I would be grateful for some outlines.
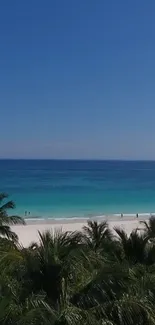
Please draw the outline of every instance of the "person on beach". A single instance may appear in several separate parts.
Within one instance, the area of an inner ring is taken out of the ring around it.
[[[136,215],[136,218],[138,218],[138,212]]]
[[[121,218],[123,218],[123,213],[121,213]]]

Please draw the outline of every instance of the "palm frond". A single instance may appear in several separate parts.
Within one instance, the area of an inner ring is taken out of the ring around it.
[[[142,223],[144,227],[144,229],[143,229],[145,236],[147,236],[152,240],[154,240],[155,236],[155,217],[152,216],[148,221],[141,221],[141,225]]]
[[[139,222],[139,223],[143,225],[145,229],[149,230],[149,226],[147,222],[142,220]]]
[[[25,220],[21,217],[16,215],[11,215],[13,216],[8,216],[2,219],[5,224],[12,225],[26,225],[26,224]]]
[[[15,242],[19,241],[18,240],[18,236],[12,231],[11,230],[9,226],[0,224],[0,235],[1,235],[8,238],[9,239],[10,239]]]
[[[3,211],[5,211],[9,209],[14,209],[15,207],[15,203],[11,200],[3,204],[0,208],[0,212]]]
[[[17,269],[21,263],[25,263],[24,256],[21,252],[16,249],[12,248],[9,252],[0,250],[0,266],[3,271],[10,273]]]
[[[86,223],[88,223],[88,225],[83,227],[83,234],[82,239],[83,237],[83,242],[87,245],[94,248],[95,250],[100,248],[102,247],[106,239],[107,240],[111,241],[113,238],[113,234],[111,230],[110,230],[106,221],[99,223],[96,221],[92,221],[90,220]]]
[[[118,227],[114,227],[114,229],[117,234],[121,240],[121,241],[125,243],[127,241],[128,237],[126,232],[122,229]]]
[[[0,193],[0,204],[4,199],[8,198],[8,194],[6,193]]]

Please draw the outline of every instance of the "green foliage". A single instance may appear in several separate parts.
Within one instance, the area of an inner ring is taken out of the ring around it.
[[[11,240],[15,242],[19,241],[18,240],[18,236],[15,233],[11,231],[10,225],[19,224],[23,224],[24,226],[25,222],[24,219],[19,216],[14,215],[10,216],[8,213],[8,210],[16,208],[15,207],[15,205],[13,201],[6,201],[6,200],[8,197],[9,196],[5,193],[0,193],[0,230],[0,234],[2,237],[6,237]]]
[[[152,218],[148,224],[143,225],[144,231],[135,230],[129,236],[121,229],[115,228],[115,233],[111,232],[106,222],[99,223],[91,221],[81,232],[46,231],[38,234],[39,238],[38,243],[33,243],[27,248],[20,246],[18,241],[7,235],[0,237],[0,325],[155,325],[155,245],[154,241],[155,235],[155,224]],[[0,210],[0,214],[6,217],[6,203]],[[6,198],[5,194],[0,194],[0,201]],[[11,223],[13,219],[9,219],[3,226]],[[11,202],[7,207],[14,207]],[[17,217],[15,223],[19,221]]]

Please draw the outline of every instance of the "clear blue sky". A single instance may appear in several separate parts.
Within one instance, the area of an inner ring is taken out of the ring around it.
[[[69,0],[29,0],[25,1],[17,0],[0,1],[0,110],[1,114],[0,141],[0,157],[27,158],[108,158],[155,159],[155,0],[132,0],[128,1],[120,0],[81,0],[77,1]]]

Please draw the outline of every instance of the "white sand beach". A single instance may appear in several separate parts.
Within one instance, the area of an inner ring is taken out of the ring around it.
[[[62,231],[77,231],[82,230],[82,227],[87,224],[88,219],[68,219],[56,220],[48,219],[32,220],[32,219],[26,221],[26,225],[25,226],[17,225],[16,226],[12,226],[12,230],[17,233],[20,242],[23,246],[27,247],[31,242],[38,241],[38,231],[43,232],[47,230],[51,230],[53,231],[56,229],[62,229]],[[109,221],[108,221],[110,229],[113,229],[115,226],[123,228],[127,233],[129,235],[133,229],[138,228],[136,227],[142,228],[142,225],[140,225],[140,221],[143,220],[148,220],[148,215],[143,215],[137,219],[135,216],[127,217],[123,218],[117,217],[113,221],[111,217]],[[102,219],[101,216],[99,219],[95,218],[91,220],[97,220],[100,222],[106,219]]]

